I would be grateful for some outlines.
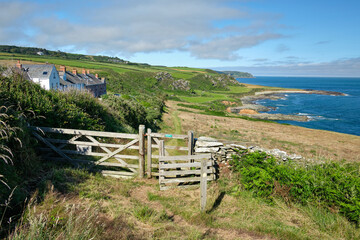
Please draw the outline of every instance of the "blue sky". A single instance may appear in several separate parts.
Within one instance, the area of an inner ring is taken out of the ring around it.
[[[0,44],[42,47],[53,50],[60,50],[77,53],[111,55],[135,62],[144,62],[155,65],[199,67],[226,70],[249,71],[255,75],[296,76],[337,76],[360,77],[360,13],[360,1],[352,0],[304,0],[300,1],[290,0],[176,0],[104,0],[100,1],[90,0],[68,1],[14,0],[10,1],[0,0]]]

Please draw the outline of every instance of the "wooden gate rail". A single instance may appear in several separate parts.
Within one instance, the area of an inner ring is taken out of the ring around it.
[[[145,167],[145,151],[144,136],[145,126],[140,124],[139,129],[139,134],[133,134],[109,132],[92,131],[86,130],[41,127],[30,127],[33,131],[33,135],[51,149],[39,148],[48,152],[56,152],[62,158],[73,164],[79,162],[90,162],[85,160],[75,159],[68,155],[75,155],[96,156],[102,158],[92,163],[95,165],[103,166],[127,168],[130,172],[120,171],[115,171],[105,170],[101,171],[104,175],[116,177],[126,177],[124,178],[134,177],[137,173],[140,178],[144,178]],[[120,139],[132,140],[125,144],[101,143],[93,137],[98,137]],[[62,139],[58,139],[46,137],[46,133],[52,133],[64,135],[76,135],[68,140]],[[133,149],[139,152],[138,156],[122,154],[119,153],[127,149]],[[129,164],[123,159],[129,159],[138,160],[138,164]],[[70,145],[76,145],[76,150],[63,149]],[[92,147],[97,147],[104,152],[99,152],[93,151]],[[117,162],[106,162],[111,159],[115,159]],[[89,141],[78,141],[82,137]],[[108,149],[110,148],[115,149],[115,150]],[[134,145],[138,143],[138,146]]]
[[[187,147],[181,146],[175,146],[167,145],[164,147],[164,151],[165,149],[164,155],[168,155],[170,154],[166,151],[167,149],[176,150],[187,152],[188,155],[192,155],[194,151],[194,136],[192,131],[189,131],[187,135],[172,134],[158,133],[152,133],[151,129],[149,128],[148,127],[146,137],[147,135],[147,175],[149,179],[153,176],[159,176],[159,172],[152,172],[153,167],[154,168],[159,168],[159,164],[156,164],[152,162],[153,157],[154,158],[158,160],[161,154],[155,156],[152,152],[153,149],[157,149],[161,150],[160,144],[161,140],[168,139],[178,139],[187,140],[188,142]]]
[[[169,188],[176,187],[185,187],[189,185],[189,183],[200,183],[202,176],[201,177],[202,170],[206,175],[206,180],[211,181],[216,179],[216,171],[214,167],[215,163],[212,159],[211,154],[204,154],[200,155],[195,155],[173,156],[159,156],[159,178],[160,190],[165,190]],[[205,168],[207,169],[202,169],[202,160],[206,159]]]

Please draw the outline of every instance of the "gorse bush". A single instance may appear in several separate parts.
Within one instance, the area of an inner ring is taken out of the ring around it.
[[[349,220],[358,224],[360,223],[360,165],[357,163],[349,163],[345,164],[331,162],[322,164],[306,166],[300,166],[290,162],[286,163],[279,163],[275,158],[264,153],[257,152],[251,153],[244,152],[242,156],[234,156],[231,163],[233,171],[238,172],[240,176],[240,180],[243,186],[247,190],[252,190],[255,195],[266,199],[271,202],[275,196],[282,197],[287,203],[296,202],[306,205],[307,204],[317,205],[328,208],[333,211],[337,211],[346,216]]]
[[[112,95],[108,95],[103,97],[103,102],[107,105],[113,109],[118,112],[118,113],[125,122],[129,125],[135,129],[137,129],[140,124],[144,124],[150,127],[152,126],[152,120],[147,111],[145,107],[140,103],[133,99],[124,99],[124,98]]]

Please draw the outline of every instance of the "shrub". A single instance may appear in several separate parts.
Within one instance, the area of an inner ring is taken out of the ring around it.
[[[0,86],[0,102],[7,106],[13,106],[23,113],[28,123],[32,125],[54,127],[59,127],[80,129],[95,130],[122,131],[126,131],[127,127],[117,113],[102,105],[98,100],[94,98],[88,93],[74,90],[69,92],[51,91],[44,90],[38,85],[25,79],[21,75],[15,74],[9,77],[1,77]]]
[[[297,202],[304,205],[309,204],[319,205],[342,213],[351,221],[359,224],[360,220],[360,165],[357,163],[337,163],[331,162],[303,167],[290,162],[279,164],[275,158],[264,153],[256,152],[252,153],[245,153],[241,156],[234,156],[231,163],[233,171],[240,173],[240,181],[246,190],[252,190],[255,196],[263,197],[271,203],[274,196],[280,196],[288,202]]]

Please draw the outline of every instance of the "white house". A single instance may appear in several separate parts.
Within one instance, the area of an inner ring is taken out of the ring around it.
[[[59,89],[60,87],[60,78],[58,73],[55,67],[55,65],[51,64],[21,64],[19,60],[16,66],[17,68],[23,71],[24,74],[31,80],[36,83],[37,83],[43,88],[47,90],[54,89]]]
[[[87,91],[93,94],[94,97],[99,97],[102,95],[106,94],[106,83],[105,78],[99,78],[98,74],[90,74],[90,71],[83,69],[82,74],[78,73],[76,69],[73,69],[72,72],[66,71],[66,66],[60,66],[60,71],[58,72],[53,64],[21,64],[19,60],[16,66],[16,70],[20,73],[26,78],[38,84],[43,88],[47,90],[53,89],[60,90],[76,89],[81,90]]]

